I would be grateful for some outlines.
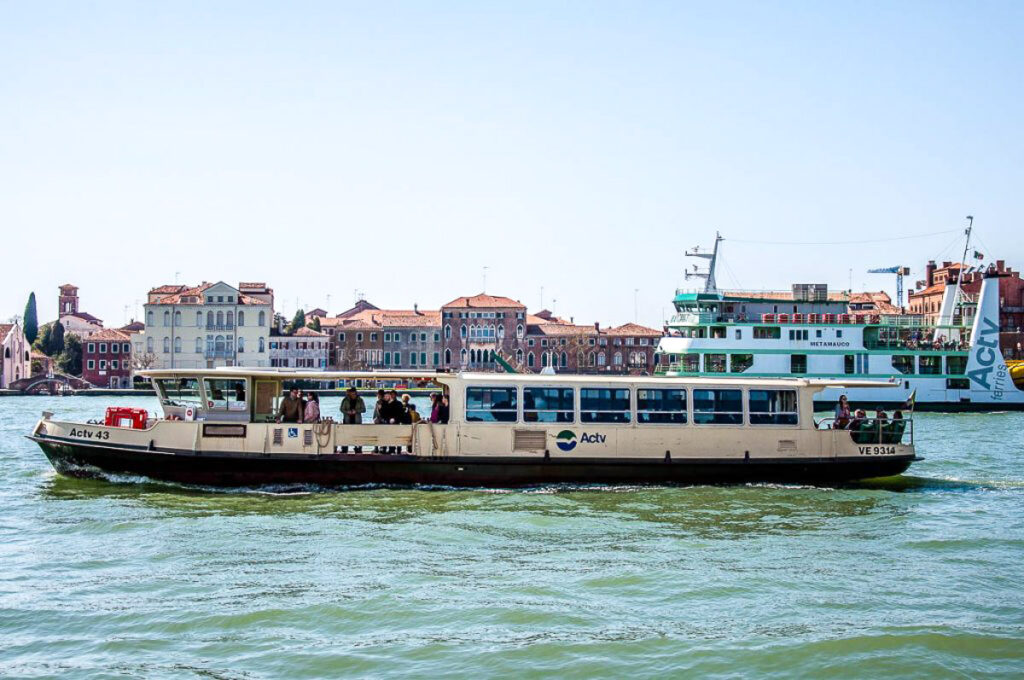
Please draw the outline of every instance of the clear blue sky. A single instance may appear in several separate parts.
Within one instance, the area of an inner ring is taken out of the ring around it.
[[[170,282],[266,280],[278,291],[278,308],[349,305],[357,288],[379,306],[433,306],[482,288],[482,267],[489,266],[487,291],[520,299],[536,311],[543,285],[546,306],[584,322],[619,323],[633,319],[634,289],[639,289],[639,321],[656,326],[682,278],[684,248],[710,243],[716,229],[734,240],[812,241],[886,238],[961,228],[966,214],[975,214],[979,249],[1024,268],[1024,71],[1024,3],[801,2],[278,3],[0,3],[0,222],[5,240],[0,317],[21,313],[28,291],[36,290],[43,320],[56,316],[56,286],[67,281],[80,285],[84,309],[118,325],[150,286]],[[857,289],[893,288],[892,277],[864,273],[868,267],[908,264],[917,278],[931,256],[960,257],[956,233],[923,239],[854,245],[788,248],[727,241],[721,285],[780,289],[794,282],[822,282]]]

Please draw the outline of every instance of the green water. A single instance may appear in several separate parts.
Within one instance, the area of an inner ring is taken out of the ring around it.
[[[303,493],[211,492],[150,483],[72,480],[56,477],[36,446],[23,438],[43,408],[72,419],[98,417],[111,398],[0,398],[0,677],[180,677],[265,678],[364,676],[666,677],[671,676],[789,677],[1024,676],[1024,414],[919,415],[915,430],[922,461],[904,477],[841,490],[791,487],[600,488],[466,491],[378,490]],[[152,398],[130,402],[153,408]],[[338,406],[324,400],[325,414]]]

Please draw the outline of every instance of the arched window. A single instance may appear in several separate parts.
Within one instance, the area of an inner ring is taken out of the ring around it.
[[[560,359],[560,363],[561,367],[566,367],[567,365],[567,353],[563,351],[561,354]]]
[[[10,348],[8,347],[4,349],[4,356],[6,359],[10,359],[11,355]]]
[[[155,325],[154,312],[152,311],[148,311],[147,314],[147,326],[151,326]]]
[[[527,362],[528,367],[533,368],[535,365],[535,354],[532,352],[528,353]]]
[[[520,364],[522,363],[523,359],[523,350],[521,349],[517,349],[516,354],[516,362]]]
[[[174,344],[174,351],[176,354],[182,352],[182,341],[180,337],[175,337]]]
[[[30,361],[30,353],[27,351],[25,351],[24,354],[24,360],[26,361]]]
[[[445,365],[450,365],[452,360],[451,349],[445,349],[444,356],[444,361]],[[447,327],[447,329],[450,333],[450,327]]]
[[[182,319],[180,311],[175,311],[174,316],[174,324],[177,328],[181,326],[181,319]]]
[[[166,353],[170,353],[170,338],[168,337],[164,337],[163,340],[163,353],[168,354]]]
[[[471,349],[469,353],[469,358],[471,363],[475,363],[477,360],[477,352],[475,349]]]
[[[216,314],[216,324],[218,328],[223,327],[224,323],[224,316],[222,311],[218,311]]]
[[[261,328],[266,325],[266,315],[265,311],[260,311],[258,319],[258,324]],[[262,349],[259,351],[263,351]]]
[[[444,335],[445,339],[450,339],[452,331],[451,330],[451,326],[448,324],[446,324],[444,330]]]
[[[599,352],[597,359],[598,366],[603,367],[606,365],[606,356],[604,352]]]
[[[503,325],[499,325],[497,328],[497,336],[499,339],[503,339],[505,334],[505,330]]]
[[[153,353],[154,351],[154,340],[152,337],[148,337],[147,340],[146,346],[148,354],[149,353]]]
[[[646,352],[639,352],[638,356],[638,360],[639,364],[644,365],[646,365]]]
[[[239,353],[243,353],[245,351],[244,348],[244,337],[239,336],[237,342],[237,348]]]
[[[548,359],[549,353],[544,351],[541,355],[541,366],[543,367],[547,367],[548,365]]]
[[[258,352],[260,353],[264,353],[265,349],[265,342],[263,337],[260,337],[258,343]],[[261,318],[264,313],[262,311],[261,314]]]
[[[196,318],[196,326],[200,328],[203,324],[203,315],[201,311],[197,311]]]
[[[214,326],[214,315],[212,311],[208,311],[207,314],[206,321],[207,329],[212,329]]]
[[[226,324],[229,328],[234,326],[234,315],[232,311],[228,311],[226,315]]]
[[[590,352],[587,359],[588,360],[588,364],[591,368],[595,366],[595,354],[594,352]]]
[[[217,353],[224,353],[226,348],[225,347],[225,338],[221,335],[217,335],[214,340],[214,348]]]
[[[516,330],[516,335],[518,339],[522,339],[524,336],[524,327],[522,324],[518,324]]]
[[[467,325],[463,324],[460,329],[460,337],[464,340],[467,336]]]
[[[466,349],[462,349],[460,354],[461,364],[461,365],[465,365],[466,363],[467,355],[467,351]]]
[[[203,342],[201,337],[197,337],[195,341],[195,353],[199,354],[203,353]]]
[[[618,366],[622,365],[623,358],[621,352],[615,352],[613,359],[613,365]]]
[[[165,310],[163,316],[163,326],[166,327],[170,326],[170,312]]]
[[[244,313],[243,311],[239,311],[237,315],[237,325],[240,327],[244,326]]]

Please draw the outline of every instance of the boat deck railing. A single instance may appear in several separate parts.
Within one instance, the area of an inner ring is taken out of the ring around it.
[[[913,417],[899,419],[887,417],[858,419],[854,418],[844,427],[835,427],[837,418],[831,417],[818,420],[817,425],[819,430],[832,430],[837,434],[843,431],[847,431],[855,444],[886,444],[913,445],[914,441]]]

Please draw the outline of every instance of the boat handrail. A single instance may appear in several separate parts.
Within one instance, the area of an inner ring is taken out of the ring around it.
[[[856,444],[887,444],[914,445],[914,423],[912,411],[908,411],[902,419],[887,417],[880,420],[876,417],[869,417],[858,420],[853,418],[847,427],[835,428],[836,417],[828,417],[815,420],[818,430],[831,430],[836,433],[847,431]]]

